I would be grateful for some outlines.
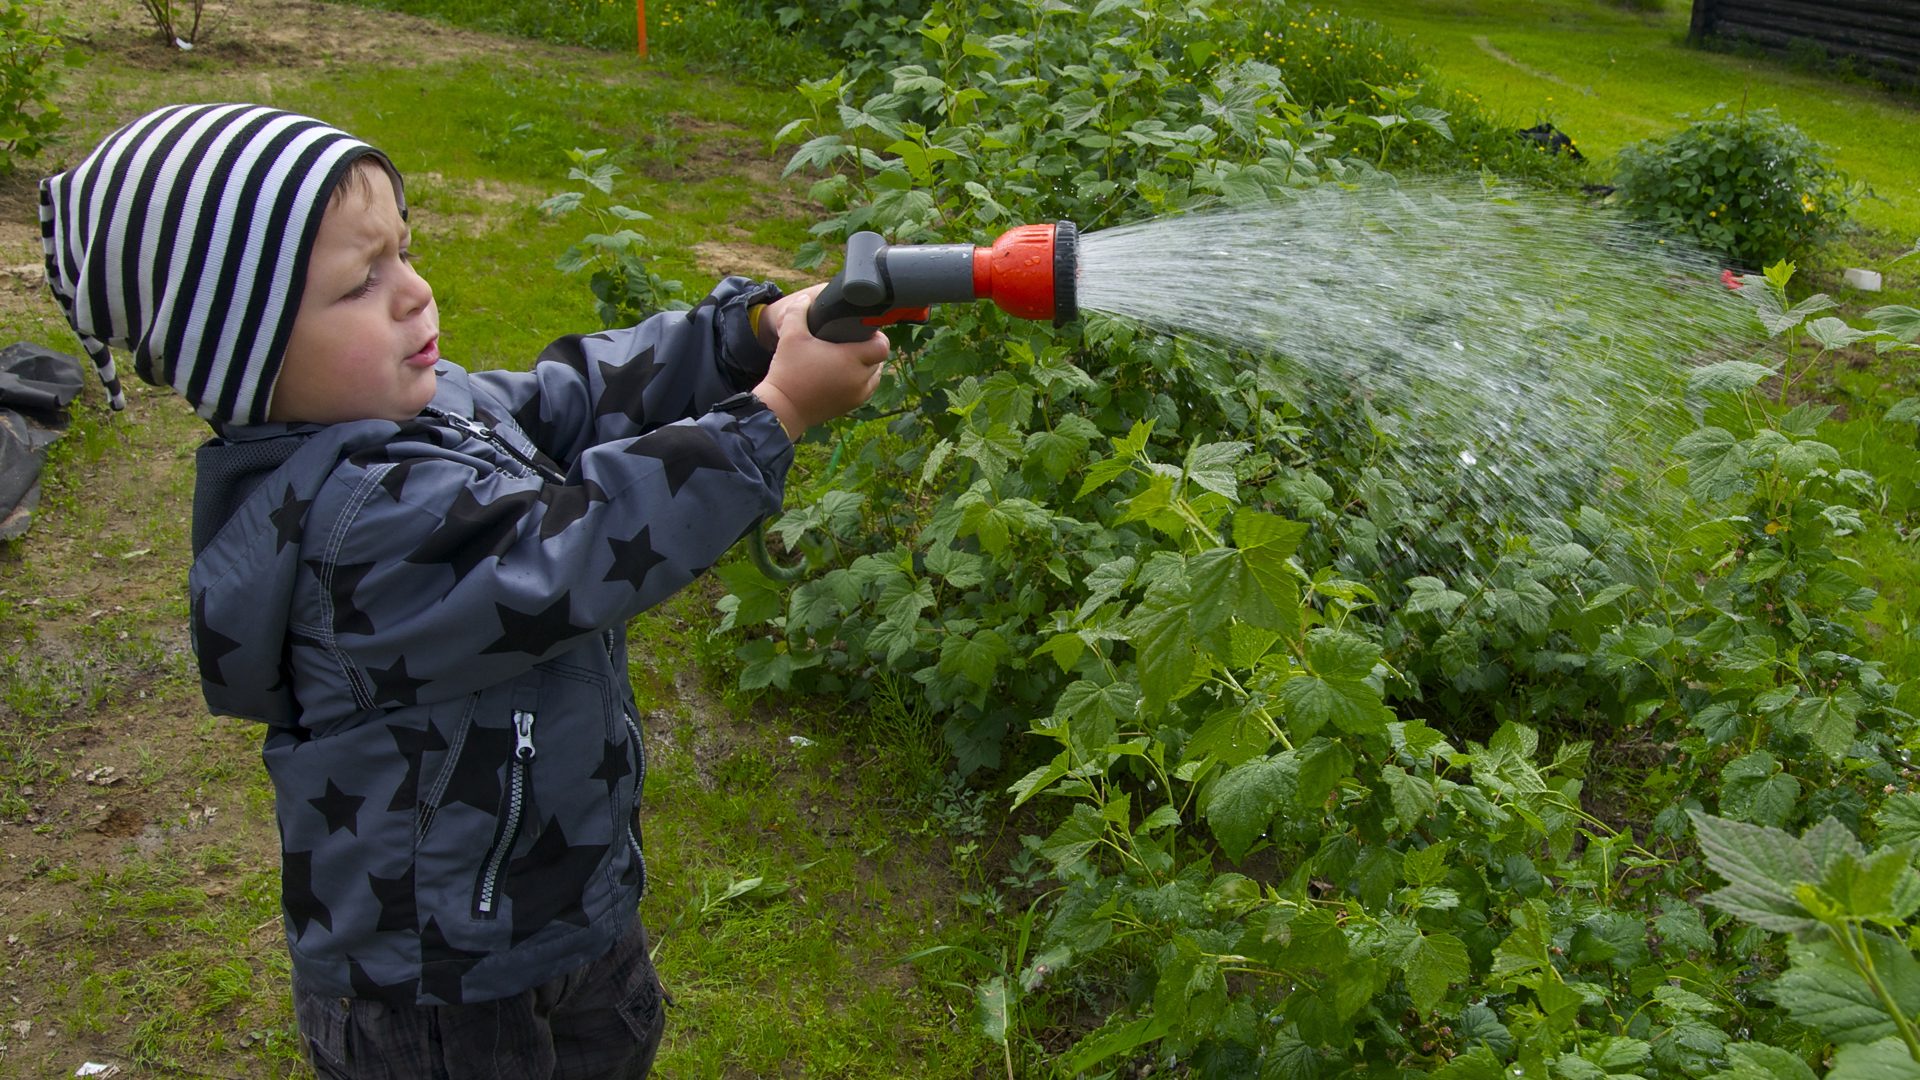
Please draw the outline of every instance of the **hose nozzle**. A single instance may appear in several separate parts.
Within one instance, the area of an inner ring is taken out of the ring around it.
[[[888,245],[877,232],[859,232],[849,238],[844,268],[816,298],[809,315],[809,330],[824,340],[842,342],[866,340],[878,327],[904,322],[925,322],[932,304],[989,299],[1009,314],[1026,319],[1050,319],[1058,327],[1077,318],[1078,228],[1070,220],[1050,224],[1028,224],[1006,231],[991,245]]]

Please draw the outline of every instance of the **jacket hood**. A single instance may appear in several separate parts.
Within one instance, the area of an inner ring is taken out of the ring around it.
[[[193,534],[194,562],[190,577],[191,635],[209,708],[214,712],[291,728],[299,712],[285,671],[293,629],[287,624],[301,563],[307,510],[339,461],[359,451],[391,441],[402,426],[387,420],[367,420],[328,425],[269,423],[228,427],[197,450]],[[443,362],[433,408],[470,417],[473,398],[458,367]]]

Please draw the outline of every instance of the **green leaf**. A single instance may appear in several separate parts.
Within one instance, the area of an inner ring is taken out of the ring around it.
[[[1824,939],[1810,942],[1796,941],[1789,945],[1790,970],[1776,981],[1772,992],[1776,1001],[1790,1012],[1796,1021],[1809,1026],[1838,1043],[1869,1043],[1896,1033],[1892,1017],[1868,983],[1851,965],[1834,942]],[[1898,942],[1868,929],[1862,933],[1868,959],[1896,1005],[1910,1017],[1920,1012],[1920,962]]]
[[[1156,709],[1180,697],[1195,666],[1194,637],[1185,598],[1170,590],[1162,590],[1150,595],[1129,617],[1130,639],[1137,653],[1140,685],[1149,709]]]
[[[1471,975],[1471,966],[1465,944],[1450,932],[1422,935],[1405,960],[1405,980],[1409,996],[1416,1008],[1430,1013],[1444,998],[1450,984],[1468,982]]]
[[[1839,318],[1827,317],[1809,322],[1805,328],[1808,335],[1825,350],[1844,348],[1864,339],[1880,336],[1880,330],[1861,330],[1852,327]]]
[[[1106,831],[1108,823],[1095,808],[1084,803],[1078,803],[1064,822],[1040,844],[1038,851],[1052,862],[1060,874],[1066,875],[1081,863],[1097,844]]]
[[[1774,375],[1775,371],[1770,367],[1744,361],[1724,361],[1696,369],[1689,378],[1689,391],[1696,394],[1711,392],[1738,393],[1749,390]]]
[[[1280,685],[1277,696],[1284,709],[1289,728],[1298,740],[1309,739],[1329,723],[1348,733],[1363,734],[1382,732],[1393,714],[1383,705],[1379,693],[1361,679],[1348,676],[1326,678],[1301,672]]]
[[[1256,758],[1227,771],[1214,782],[1204,816],[1229,859],[1238,860],[1264,834],[1276,813],[1293,800],[1298,770],[1297,761],[1284,755]]]
[[[1796,702],[1790,711],[1787,726],[1791,730],[1808,735],[1819,749],[1835,760],[1842,758],[1853,743],[1857,716],[1861,702],[1857,692],[1849,687],[1830,695],[1805,697]]]
[[[1872,1043],[1842,1047],[1835,1057],[1833,1067],[1827,1075],[1827,1080],[1920,1080],[1920,1063],[1916,1063],[1903,1040],[1897,1037],[1887,1037]]]
[[[1874,322],[1879,329],[1896,339],[1909,342],[1920,341],[1920,309],[1903,305],[1885,305],[1866,312],[1866,318]]]
[[[1250,448],[1250,443],[1236,441],[1198,444],[1190,449],[1185,460],[1183,475],[1187,483],[1221,495],[1232,501],[1238,502],[1238,485],[1234,469],[1235,464],[1246,455]]]
[[[1800,785],[1797,779],[1783,772],[1779,761],[1767,751],[1756,751],[1728,764],[1721,774],[1721,811],[1734,819],[1766,826],[1780,826],[1792,815],[1800,794]]]
[[[1418,576],[1409,580],[1408,585],[1411,591],[1404,609],[1410,613],[1435,613],[1443,617],[1449,616],[1468,599],[1464,594],[1448,589],[1442,580],[1427,576]]]
[[[976,1010],[976,1019],[981,1031],[996,1044],[1005,1044],[1007,1040],[1010,1014],[1009,993],[1004,976],[997,975],[975,988]]]
[[[1764,1044],[1752,1043],[1737,1043],[1728,1047],[1727,1052],[1732,1068],[1717,1075],[1713,1080],[1820,1080],[1814,1070],[1797,1056],[1785,1050]]]
[[[1689,811],[1710,869],[1729,882],[1727,886],[1705,897],[1706,902],[1765,929],[1788,932],[1813,928],[1816,922],[1794,896],[1794,883],[1817,881],[1821,875],[1801,841],[1778,829],[1748,825]]]
[[[1717,501],[1743,490],[1751,484],[1747,474],[1751,463],[1747,447],[1724,429],[1710,426],[1692,432],[1676,443],[1674,449],[1688,464],[1688,487],[1695,500],[1702,503]]]
[[[1063,1063],[1065,1072],[1073,1076],[1088,1071],[1095,1065],[1117,1054],[1125,1053],[1164,1037],[1171,1028],[1170,1022],[1156,1013],[1130,1022],[1111,1030],[1097,1031],[1083,1039],[1068,1052]]]
[[[1706,928],[1701,912],[1691,904],[1682,899],[1670,897],[1661,901],[1662,913],[1653,920],[1654,931],[1660,936],[1662,954],[1670,960],[1679,958],[1689,951],[1710,952],[1714,947],[1714,940]]]
[[[1920,795],[1913,792],[1902,792],[1889,796],[1872,818],[1880,828],[1879,841],[1887,845],[1901,845],[1920,838]]]
[[[993,676],[1001,661],[1012,650],[1003,636],[989,627],[969,636],[950,633],[943,639],[938,667],[941,674],[962,676],[982,689],[991,689],[995,686]]]
[[[1037,767],[1017,781],[1006,790],[1015,797],[1009,809],[1017,808],[1035,795],[1043,791],[1069,771],[1068,754],[1064,749],[1049,764]]]

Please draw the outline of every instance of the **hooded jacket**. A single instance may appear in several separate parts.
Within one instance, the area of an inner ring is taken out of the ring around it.
[[[779,511],[792,447],[772,413],[744,391],[764,375],[769,358],[749,327],[748,306],[778,297],[778,290],[730,278],[691,313],[659,315],[632,329],[560,339],[529,372],[468,372],[443,361],[433,402],[416,420],[232,427],[199,450],[190,592],[194,643],[209,708],[266,724],[264,759],[275,789],[282,849],[284,921],[297,978],[318,993],[434,1005],[504,998],[578,968],[604,953],[629,925],[646,878],[635,804],[646,766],[626,668],[625,621],[689,583],[763,516]]]

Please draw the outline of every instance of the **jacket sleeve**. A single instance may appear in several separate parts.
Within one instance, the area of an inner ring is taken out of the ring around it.
[[[646,433],[662,425],[700,415],[718,401],[754,387],[765,375],[771,359],[751,328],[750,308],[780,298],[778,287],[729,276],[691,311],[659,314],[632,328],[559,338],[547,347],[530,372],[487,371],[470,376],[477,389],[505,403],[515,423],[541,451],[566,468],[588,446]]]
[[[715,561],[761,517],[778,511],[793,450],[772,412],[751,398],[732,406],[583,449],[561,483],[547,480],[509,460],[494,462],[419,439],[351,458],[333,473],[315,501],[303,554],[319,612],[300,633],[331,660],[360,710],[447,700],[499,682],[587,642],[680,589]],[[321,724],[345,717],[311,716]]]

